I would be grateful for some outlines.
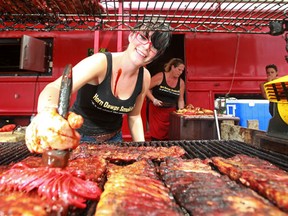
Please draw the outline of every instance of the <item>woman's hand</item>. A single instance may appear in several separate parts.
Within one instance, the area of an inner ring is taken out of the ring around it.
[[[75,129],[81,127],[83,123],[83,119],[81,116],[71,112],[68,115],[67,120],[60,116],[55,108],[47,108],[42,111],[35,116],[30,124],[26,129],[26,134],[25,136],[26,144],[30,152],[43,153],[44,149],[57,149],[59,150],[72,149],[76,148],[79,144],[81,136]]]
[[[153,101],[154,106],[162,106],[163,104],[163,102],[155,98]]]

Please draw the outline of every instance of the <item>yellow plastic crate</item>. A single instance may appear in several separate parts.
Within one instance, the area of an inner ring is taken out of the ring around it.
[[[267,97],[267,99],[272,102],[281,103],[288,103],[288,75],[283,77],[282,77],[266,83],[265,82],[264,87]]]

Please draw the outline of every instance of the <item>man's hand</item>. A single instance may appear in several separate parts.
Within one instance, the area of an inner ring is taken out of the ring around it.
[[[269,82],[275,79],[275,77],[274,77],[270,75],[270,76],[267,77],[267,82]]]

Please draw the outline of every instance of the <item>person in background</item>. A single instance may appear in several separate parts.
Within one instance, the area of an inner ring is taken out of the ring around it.
[[[262,96],[266,99],[268,99],[264,88],[264,84],[267,82],[269,82],[278,78],[278,69],[276,65],[274,64],[270,64],[265,67],[267,79],[268,80],[260,84],[260,88]],[[275,103],[271,102],[269,102],[269,112],[271,115],[272,116],[274,115],[274,111]]]
[[[73,123],[72,120],[67,120],[63,118],[55,111],[57,107],[61,82],[61,77],[46,86],[39,96],[38,105],[38,113],[26,129],[26,140],[27,146],[40,145],[44,147],[54,142],[58,149],[66,143],[70,143],[68,147],[73,148],[79,145],[80,140],[88,142],[122,142],[122,134],[121,130],[122,126],[123,114],[127,114],[129,126],[133,141],[145,141],[141,112],[142,105],[148,91],[151,79],[150,73],[144,66],[151,62],[165,51],[169,45],[171,37],[169,26],[162,22],[150,20],[145,22],[138,23],[128,36],[129,43],[127,48],[124,52],[104,53],[97,53],[86,58],[81,61],[72,68],[73,84],[72,92],[78,92],[76,100],[72,107],[71,112],[84,118],[84,124],[76,131],[75,127],[70,127]]]
[[[185,66],[183,60],[178,58],[172,58],[169,62],[164,65],[164,72],[160,72],[154,75],[151,79],[150,89],[147,94],[147,97],[150,99],[148,112],[149,116],[149,127],[152,140],[168,140],[169,138],[170,113],[178,109],[184,108],[185,104],[184,100],[185,84],[182,78],[180,77],[184,70]]]

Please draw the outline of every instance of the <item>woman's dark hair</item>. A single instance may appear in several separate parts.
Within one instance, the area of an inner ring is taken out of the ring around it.
[[[172,64],[175,68],[176,67],[182,64],[184,65],[184,63],[182,59],[178,58],[172,58],[169,62],[164,65],[164,69],[166,73],[167,72],[171,70]]]
[[[266,71],[268,68],[273,68],[277,73],[278,71],[278,69],[276,65],[274,64],[270,64],[265,67]]]
[[[171,34],[169,26],[162,21],[158,20],[147,19],[147,18],[142,21],[143,22],[139,22],[134,26],[133,31],[137,31],[141,30],[148,38],[150,32],[152,31],[153,33],[151,36],[151,40],[152,44],[158,51],[157,56],[160,56],[166,49],[169,46],[171,38]]]

